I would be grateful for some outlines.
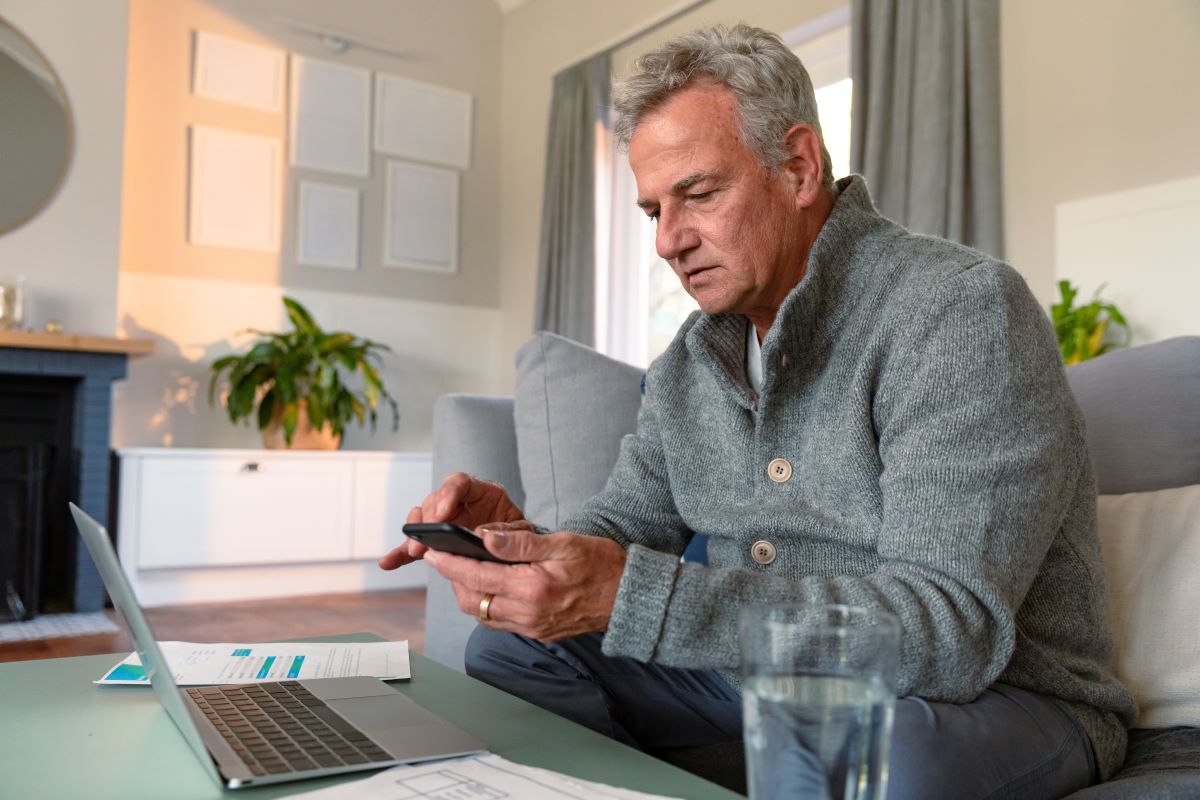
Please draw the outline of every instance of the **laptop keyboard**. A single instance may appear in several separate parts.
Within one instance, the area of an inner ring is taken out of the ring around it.
[[[256,776],[261,776],[395,760],[388,753],[330,709],[325,702],[315,697],[295,680],[274,683],[188,688],[187,693]]]

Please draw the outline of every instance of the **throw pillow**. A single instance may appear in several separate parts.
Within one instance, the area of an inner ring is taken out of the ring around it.
[[[1098,526],[1110,591],[1110,602],[1116,645],[1116,674],[1132,691],[1140,707],[1138,728],[1159,728],[1177,725],[1200,726],[1200,520],[1200,484],[1151,492],[1099,496]]]
[[[1116,351],[1066,368],[1067,379],[1086,419],[1087,440],[1101,494],[1144,492],[1200,484],[1200,336],[1187,336]]]
[[[521,480],[526,492],[524,508],[527,518],[537,524],[555,530],[588,499],[603,489],[618,456],[622,438],[635,430],[637,413],[640,407],[643,370],[605,356],[588,347],[554,334],[540,331],[524,344],[517,354],[517,386],[513,404]]]

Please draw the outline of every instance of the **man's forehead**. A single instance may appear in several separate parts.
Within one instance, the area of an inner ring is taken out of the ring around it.
[[[718,171],[721,161],[737,150],[743,148],[735,99],[726,87],[708,84],[684,89],[644,117],[631,138],[629,148],[629,161],[638,182],[639,193],[650,192],[682,191]]]

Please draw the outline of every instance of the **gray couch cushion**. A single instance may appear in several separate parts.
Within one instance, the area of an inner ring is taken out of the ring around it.
[[[1100,494],[1116,494],[1151,491],[1200,483],[1200,336],[1180,337],[1108,354],[1067,368],[1067,377],[1086,419],[1088,445],[1096,471]]]
[[[642,369],[608,358],[587,347],[557,335],[544,332],[535,334],[517,353],[517,384],[514,411],[521,479],[526,491],[524,510],[532,522],[553,529],[582,506],[585,501],[602,490],[615,463],[623,436],[634,431],[641,398]]]
[[[519,505],[524,499],[517,465],[512,398],[457,394],[440,397],[434,407],[433,430],[434,444],[432,470],[432,486],[439,486],[447,474],[460,471],[499,482]],[[474,619],[459,610],[455,596],[448,582],[431,568],[427,574],[425,656],[463,672],[465,644],[475,625]]]

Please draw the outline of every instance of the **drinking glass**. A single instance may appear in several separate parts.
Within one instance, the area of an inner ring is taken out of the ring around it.
[[[891,613],[844,605],[793,605],[749,606],[740,615],[745,743],[750,800],[773,800],[785,798],[816,798],[832,800],[881,800],[885,798],[901,626]]]

